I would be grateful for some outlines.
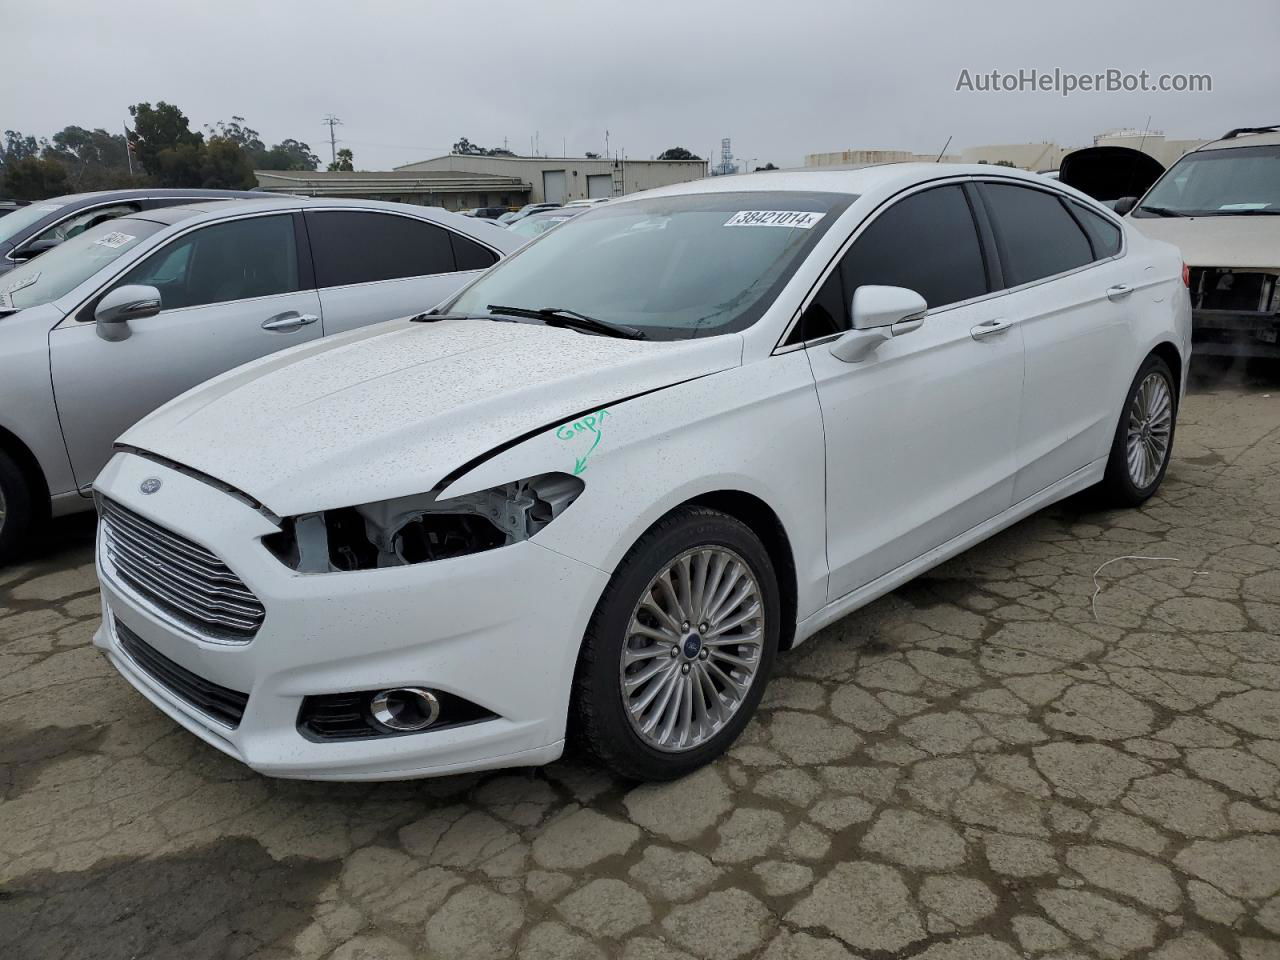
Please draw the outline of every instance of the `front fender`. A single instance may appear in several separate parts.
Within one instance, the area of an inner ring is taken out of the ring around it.
[[[805,617],[825,603],[827,571],[825,552],[825,456],[821,416],[811,371],[803,351],[793,351],[636,397],[547,428],[533,437],[484,461],[440,492],[442,500],[552,470],[578,474],[586,484],[583,493],[564,514],[537,534],[533,541],[610,574],[644,531],[677,506],[712,492],[728,490],[752,494],[775,511],[791,543],[796,568],[798,616]]]

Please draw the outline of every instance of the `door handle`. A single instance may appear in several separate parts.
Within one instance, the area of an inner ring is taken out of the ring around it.
[[[316,322],[321,318],[312,314],[301,314],[296,311],[288,311],[274,316],[262,322],[261,326],[264,330],[276,332],[289,332]]]
[[[971,337],[975,340],[982,340],[1007,333],[1012,325],[1007,319],[992,319],[971,327]]]
[[[1118,301],[1128,296],[1133,292],[1133,288],[1125,284],[1117,284],[1110,287],[1106,290],[1106,294],[1109,299],[1113,301]]]

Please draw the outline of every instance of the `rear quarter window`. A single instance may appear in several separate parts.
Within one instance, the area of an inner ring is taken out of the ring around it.
[[[981,185],[996,235],[1006,286],[1012,287],[1069,271],[1090,263],[1094,258],[1090,243],[1084,232],[1055,193],[1013,184],[988,183]]]

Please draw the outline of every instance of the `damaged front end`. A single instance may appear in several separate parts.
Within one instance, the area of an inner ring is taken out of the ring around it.
[[[438,500],[439,491],[285,518],[280,531],[263,538],[263,543],[285,565],[301,573],[323,573],[397,567],[454,558],[528,540],[563,513],[579,496],[586,485],[577,477],[553,471],[447,500]]]
[[[1198,354],[1280,358],[1280,272],[1211,267],[1193,267],[1190,271],[1190,291],[1193,313],[1193,349]]]

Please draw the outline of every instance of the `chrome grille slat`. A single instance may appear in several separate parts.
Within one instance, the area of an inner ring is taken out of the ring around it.
[[[151,592],[164,595],[167,602],[180,607],[186,613],[209,621],[248,630],[256,626],[257,621],[252,610],[217,601],[202,600],[183,596],[178,592],[183,586],[156,574],[138,561],[119,554],[112,554],[110,558],[117,569],[131,581],[144,586]]]
[[[108,527],[108,538],[124,552],[136,554],[140,559],[145,559],[153,553],[171,561],[175,569],[183,570],[187,577],[208,580],[222,585],[216,589],[251,605],[255,600],[253,594],[242,587],[233,586],[241,582],[231,574],[211,574],[201,568],[172,557],[164,548],[151,544],[131,533],[125,533],[118,527]],[[207,591],[213,589],[195,582],[196,588]]]
[[[240,582],[238,578],[222,563],[212,553],[183,542],[162,529],[148,522],[125,513],[119,508],[108,502],[108,509],[115,528],[132,532],[145,540],[152,539],[164,549],[187,562],[201,566],[212,575],[225,577],[234,582]]]
[[[243,642],[253,638],[266,613],[262,603],[229,567],[209,550],[103,497],[99,506],[103,524],[105,561],[125,585],[194,630],[224,639]]]

